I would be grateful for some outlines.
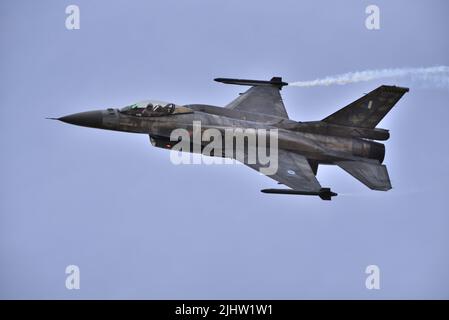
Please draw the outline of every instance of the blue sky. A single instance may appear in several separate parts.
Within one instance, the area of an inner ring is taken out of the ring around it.
[[[0,196],[0,298],[62,298],[212,299],[393,298],[449,298],[449,215],[447,202],[449,113],[447,89],[421,88],[402,79],[313,88],[283,88],[282,93],[290,118],[301,121],[321,119],[383,83],[407,86],[411,89],[379,125],[390,130],[385,161],[394,187],[388,193],[371,191],[337,167],[320,167],[318,177],[323,186],[330,186],[340,195],[328,203],[312,197],[264,195],[259,189],[275,187],[275,183],[243,166],[172,165],[167,151],[150,146],[148,136],[76,127],[44,119],[81,111],[126,105],[144,99],[161,99],[179,104],[198,103],[224,105],[236,97],[242,88],[212,82],[217,76],[263,79],[281,75],[285,81],[307,80],[356,70],[449,65],[447,1],[354,1],[275,1],[78,1],[1,1],[0,6],[0,106],[1,187]],[[365,7],[371,3],[380,6],[380,30],[372,31],[365,29]],[[81,30],[65,29],[65,8],[72,3],[80,6]],[[73,264],[81,267],[80,290],[65,289],[65,266]],[[381,290],[365,289],[365,267],[372,264],[380,266]]]

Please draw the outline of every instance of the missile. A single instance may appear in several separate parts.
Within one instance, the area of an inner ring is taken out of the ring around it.
[[[281,77],[273,77],[270,81],[260,80],[241,79],[223,78],[215,78],[214,81],[215,81],[227,84],[243,85],[254,86],[275,86],[280,88],[280,89],[284,86],[288,85],[288,83],[284,82],[283,82]]]
[[[332,196],[337,196],[337,193],[332,192],[329,188],[321,188],[318,192],[314,191],[305,191],[289,189],[264,189],[260,191],[264,193],[275,194],[285,194],[304,195],[313,195],[318,196],[323,200],[331,200]]]

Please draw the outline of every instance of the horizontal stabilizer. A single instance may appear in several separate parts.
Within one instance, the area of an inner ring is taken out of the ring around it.
[[[355,178],[364,184],[371,189],[376,190],[386,191],[392,188],[386,166],[376,162],[348,161],[343,161],[339,162],[336,162],[336,164]]]
[[[281,77],[273,77],[270,81],[260,80],[239,79],[225,78],[218,78],[214,79],[215,81],[227,84],[243,85],[254,86],[275,86],[279,88],[280,89],[284,86],[288,85],[288,83],[284,82],[283,82]]]

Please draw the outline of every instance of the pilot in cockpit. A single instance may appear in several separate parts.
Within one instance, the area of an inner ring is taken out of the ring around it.
[[[175,110],[175,104],[171,103],[157,102],[151,101],[153,102],[143,102],[137,103],[123,108],[119,111],[124,114],[142,117],[149,117],[166,116],[172,114]]]

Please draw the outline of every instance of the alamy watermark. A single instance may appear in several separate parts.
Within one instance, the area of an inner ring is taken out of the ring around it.
[[[80,268],[76,265],[68,265],[65,270],[65,272],[68,276],[66,278],[65,285],[68,290],[79,289],[80,289]]]
[[[379,30],[380,28],[380,10],[378,6],[376,5],[370,5],[365,8],[365,13],[369,15],[365,18],[365,27],[369,30]]]
[[[79,30],[80,28],[80,10],[78,6],[76,5],[70,5],[66,7],[65,12],[68,16],[66,17],[65,24],[66,29],[71,30]]]
[[[369,275],[368,276],[365,281],[365,285],[368,290],[372,290],[374,289],[379,290],[380,288],[380,268],[376,265],[368,265],[365,270],[365,273]]]
[[[180,128],[173,130],[170,135],[170,141],[177,142],[171,149],[170,155],[170,159],[173,164],[233,164],[237,161],[246,164],[258,166],[259,171],[266,175],[271,175],[276,173],[278,169],[278,129],[228,128],[222,128],[222,130],[212,128],[202,129],[200,121],[193,121],[192,132],[186,129]]]

